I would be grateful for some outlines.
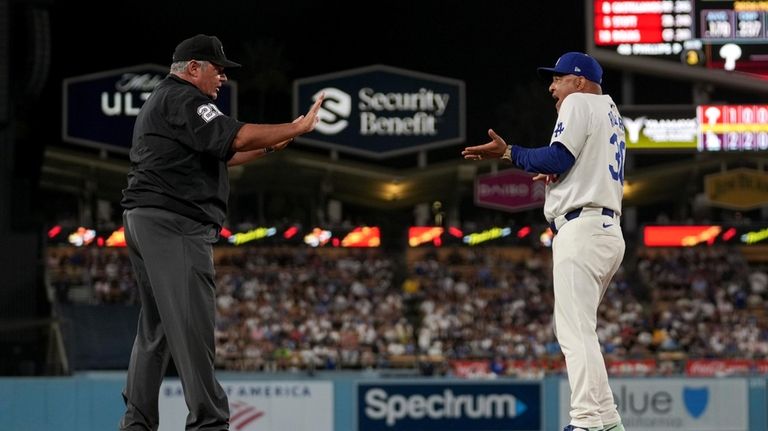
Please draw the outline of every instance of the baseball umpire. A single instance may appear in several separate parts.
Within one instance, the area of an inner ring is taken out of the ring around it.
[[[486,144],[464,148],[462,155],[467,159],[502,158],[529,172],[537,173],[533,180],[545,180],[547,185],[544,214],[555,236],[553,243],[554,325],[557,338],[564,355],[571,392],[570,423],[563,431],[624,431],[608,382],[607,373],[596,330],[597,310],[605,291],[624,258],[625,244],[619,224],[623,194],[625,147],[625,134],[622,119],[612,98],[601,93],[602,68],[594,58],[580,52],[567,52],[558,59],[554,67],[539,67],[539,75],[551,77],[549,91],[554,99],[558,115],[549,146],[532,149],[509,145],[491,129],[488,133],[492,140]]]
[[[171,356],[179,373],[189,413],[186,420],[186,430],[228,430],[229,409],[227,396],[214,374],[215,341],[214,336],[215,294],[213,252],[212,246],[217,240],[226,215],[229,190],[227,167],[242,164],[284,147],[295,137],[314,130],[323,96],[319,96],[308,112],[290,123],[276,124],[243,123],[222,113],[213,102],[227,79],[224,69],[241,66],[226,57],[220,40],[214,36],[199,34],[183,41],[175,48],[169,75],[159,83],[141,109],[136,120],[130,152],[131,166],[122,200],[125,234],[130,258],[139,289],[141,309],[123,396],[127,407],[120,423],[120,430],[157,430],[159,423],[158,399],[160,386]]]

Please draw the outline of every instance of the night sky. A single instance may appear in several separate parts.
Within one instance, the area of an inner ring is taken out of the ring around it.
[[[228,57],[243,64],[244,68],[229,70],[227,75],[239,83],[239,119],[252,122],[283,122],[291,120],[291,85],[294,79],[376,64],[386,65],[463,80],[466,85],[467,115],[467,139],[469,143],[486,142],[486,130],[491,126],[522,145],[537,146],[546,144],[555,115],[554,104],[546,91],[547,83],[536,75],[536,66],[551,66],[562,52],[585,49],[584,4],[579,0],[556,2],[478,1],[435,1],[365,2],[366,11],[337,2],[282,1],[278,2],[161,2],[135,1],[122,4],[75,1],[44,2],[41,7],[49,11],[52,42],[48,75],[44,89],[38,97],[17,97],[29,120],[52,126],[35,132],[44,134],[46,141],[61,145],[59,133],[61,118],[61,82],[64,78],[147,63],[169,65],[174,47],[181,40],[197,33],[216,34],[223,42]],[[16,5],[13,81],[27,80],[30,52],[22,48],[30,41],[25,7]],[[617,87],[619,72],[606,71],[606,93]]]
[[[291,0],[275,2],[190,1],[172,2],[139,0],[125,3],[48,0],[33,2],[11,1],[11,87],[18,120],[16,170],[28,172],[32,182],[42,163],[42,151],[45,146],[59,146],[85,152],[93,150],[61,141],[62,80],[66,78],[149,63],[168,66],[176,43],[199,32],[219,36],[229,58],[243,64],[243,68],[227,70],[227,75],[238,83],[238,119],[249,122],[275,123],[292,121],[292,82],[297,79],[379,64],[462,80],[466,88],[467,142],[429,151],[429,163],[460,159],[461,147],[487,142],[487,128],[494,128],[510,143],[532,147],[547,145],[556,115],[554,103],[547,91],[548,82],[536,76],[537,66],[551,66],[563,52],[586,50],[585,1],[486,1],[424,0],[373,2],[350,2]],[[691,104],[690,83],[653,77],[635,76],[635,104]],[[46,58],[30,47],[38,33],[30,23],[31,10],[46,10],[50,25],[50,51]],[[605,67],[603,89],[622,105],[621,82],[624,71]],[[691,154],[637,157],[636,167],[692,158]],[[401,157],[369,162],[396,168],[414,168],[414,154]],[[42,87],[35,92],[32,62],[41,58],[48,60]],[[316,152],[321,150],[296,143],[292,148]]]
[[[286,0],[274,2],[252,1],[134,1],[121,3],[74,0],[11,1],[11,85],[21,125],[18,136],[51,145],[68,145],[61,142],[61,83],[64,78],[149,63],[168,66],[176,43],[197,33],[216,34],[223,42],[227,55],[245,67],[226,71],[239,84],[239,119],[250,122],[286,122],[292,120],[291,85],[297,79],[376,64],[380,64],[463,80],[466,86],[467,144],[486,142],[488,128],[494,128],[511,143],[527,146],[547,145],[556,113],[545,82],[536,75],[536,66],[551,66],[561,53],[573,50],[584,51],[586,38],[584,0],[552,1],[476,1],[436,0],[365,2]],[[636,76],[635,104],[691,104],[690,83],[652,77]],[[46,11],[50,26],[50,51],[46,56],[30,47],[40,32],[30,24],[33,9]],[[621,70],[605,68],[603,90],[622,105]],[[45,76],[33,75],[32,62],[46,59]],[[457,157],[462,144],[444,150],[442,157]],[[30,83],[40,82],[44,84],[36,92]]]

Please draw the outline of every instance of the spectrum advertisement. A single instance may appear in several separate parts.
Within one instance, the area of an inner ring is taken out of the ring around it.
[[[541,429],[541,387],[539,383],[465,383],[432,383],[416,384],[394,383],[359,383],[357,391],[357,430],[362,431],[443,431],[449,429],[455,431],[537,431]]]

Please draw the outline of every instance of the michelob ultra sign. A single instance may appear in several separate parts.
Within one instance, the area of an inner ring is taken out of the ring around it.
[[[145,64],[125,68],[105,71],[64,79],[62,84],[63,96],[63,104],[62,139],[67,142],[121,152],[126,152],[130,149],[134,123],[139,111],[157,84],[165,78],[169,72],[169,67],[152,64]],[[227,81],[220,90],[215,103],[222,113],[236,118],[236,99],[237,89],[235,81]]]

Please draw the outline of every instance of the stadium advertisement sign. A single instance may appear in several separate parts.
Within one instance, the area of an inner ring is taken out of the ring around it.
[[[688,150],[695,151],[697,147],[698,131],[699,129],[694,106],[687,106],[632,105],[621,107],[622,120],[625,127],[627,150]]]
[[[692,247],[700,244],[710,246],[717,244],[750,245],[763,245],[768,239],[768,227],[763,223],[763,225],[648,225],[643,227],[643,244],[648,247]]]
[[[704,189],[707,197],[712,205],[735,210],[751,210],[768,204],[768,175],[759,170],[744,168],[739,168],[733,170],[706,175],[704,181]]]
[[[718,377],[738,375],[748,375],[754,371],[759,371],[759,362],[749,359],[691,359],[686,362],[685,369],[687,375],[694,377]]]
[[[105,71],[63,79],[62,139],[67,142],[126,153],[130,148],[134,123],[140,109],[156,85],[163,80],[169,71],[168,66],[144,64],[125,68]],[[215,103],[224,114],[236,117],[236,83],[228,80],[220,90]]]
[[[228,395],[230,407],[230,429],[236,431],[334,431],[333,382],[281,381],[223,381],[222,386]],[[188,410],[184,400],[182,387],[179,379],[167,379],[161,386],[159,402],[160,414],[160,431],[180,430],[185,429],[185,422]]]
[[[311,105],[320,93],[324,93],[325,99],[318,115],[319,121],[314,131],[296,138],[297,142],[308,144],[379,159],[463,142],[465,138],[465,92],[464,81],[381,65],[374,65],[365,67],[300,79],[294,82],[294,116],[300,115]]]
[[[413,384],[412,383],[359,383],[357,390],[357,430],[362,431],[443,431],[448,429],[456,431],[532,431],[541,429],[541,383],[499,383],[495,382],[469,383],[458,382]]]
[[[748,431],[748,388],[746,379],[645,378],[641,379],[617,378],[611,380],[615,400],[625,428],[635,431]],[[560,382],[559,400],[560,410],[560,426],[564,428],[569,422],[569,404],[570,392],[567,379]]]
[[[542,181],[533,181],[531,174],[515,169],[508,169],[498,172],[476,176],[474,199],[477,206],[503,210],[512,212],[544,206],[546,191],[546,184]]]

